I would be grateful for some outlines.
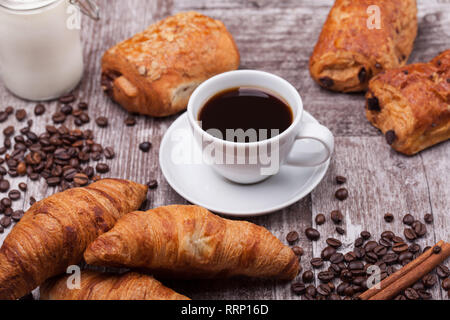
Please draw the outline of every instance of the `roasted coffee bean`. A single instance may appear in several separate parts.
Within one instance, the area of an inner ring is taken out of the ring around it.
[[[108,119],[105,117],[99,117],[96,119],[96,123],[99,127],[104,128],[108,126]]]
[[[432,298],[432,297],[431,293],[430,293],[425,290],[417,290],[417,292],[422,300],[428,300]]]
[[[341,247],[342,246],[342,242],[340,240],[333,238],[328,238],[326,241],[327,244],[332,247],[337,248]]]
[[[80,119],[82,123],[85,124],[90,122],[90,118],[88,114],[84,113],[83,113],[78,117],[79,119],[79,121]]]
[[[434,223],[433,222],[433,215],[429,213],[427,214],[425,214],[424,219],[424,221],[428,224]]]
[[[136,121],[134,117],[130,116],[126,118],[125,121],[125,125],[131,127],[136,125]]]
[[[400,237],[396,236],[395,235],[392,239],[393,242],[396,243],[400,243],[404,242],[404,239]]]
[[[317,292],[316,288],[312,285],[308,285],[310,286],[307,286],[306,290],[306,294],[312,297],[315,297],[317,293]]]
[[[338,226],[337,228],[336,226],[336,231],[338,234],[343,235],[345,234],[345,229],[342,229],[344,228]]]
[[[406,214],[403,218],[403,223],[410,226],[411,225],[413,224],[415,220],[414,217],[410,214]]]
[[[1,205],[5,208],[10,208],[12,204],[12,203],[11,199],[7,198],[3,198],[0,202],[1,202]]]
[[[8,106],[5,110],[6,113],[10,115],[14,112],[14,108],[12,106]]]
[[[103,174],[109,172],[109,170],[110,170],[108,165],[104,163],[99,163],[98,165],[97,163],[96,170],[97,172]]]
[[[417,291],[412,288],[407,288],[404,293],[407,299],[410,300],[418,300],[420,298],[417,292]]]
[[[12,190],[8,193],[8,197],[13,201],[16,201],[20,199],[21,195],[20,191],[18,190],[12,189],[14,190]]]
[[[55,124],[59,124],[64,123],[66,119],[66,115],[64,113],[60,112],[57,112],[53,114],[52,119]]]
[[[353,261],[348,264],[348,268],[351,270],[357,270],[364,269],[364,265],[363,262],[359,261]]]
[[[378,255],[373,252],[366,252],[365,256],[364,258],[366,262],[371,263],[375,263],[378,259]]]
[[[364,239],[361,237],[360,237],[356,239],[354,243],[354,246],[357,247],[361,247],[364,243]]]
[[[366,231],[362,231],[360,234],[360,235],[364,240],[368,240],[371,236],[370,232]]]
[[[330,88],[333,87],[334,83],[334,82],[331,78],[327,77],[323,77],[319,79],[319,81],[322,86],[326,88]]]
[[[292,243],[294,243],[299,240],[299,236],[298,232],[294,231],[292,231],[288,233],[286,237],[287,242]]]
[[[139,149],[143,152],[149,152],[152,146],[153,145],[149,142],[144,142],[139,145]]]
[[[70,105],[65,105],[61,108],[61,112],[66,115],[68,115],[72,114],[73,110],[72,106]]]
[[[398,255],[395,253],[388,253],[382,257],[383,261],[384,262],[389,265],[391,265],[397,263],[398,259]]]
[[[88,184],[89,182],[89,178],[86,174],[82,173],[78,173],[74,175],[73,180],[74,183],[79,186],[84,186]]]
[[[387,213],[384,215],[384,219],[387,223],[391,223],[394,219],[394,218],[393,214],[389,213]]]
[[[11,222],[11,217],[7,216],[4,216],[4,217],[0,219],[0,225],[4,228],[8,228],[11,224],[12,220]]]
[[[62,104],[66,104],[73,103],[75,100],[76,99],[74,95],[72,94],[69,94],[65,95],[61,97],[60,97],[58,101]]]
[[[384,231],[381,235],[382,238],[385,238],[391,240],[395,237],[395,234],[391,231]]]
[[[403,251],[405,252],[400,253],[398,257],[398,260],[402,263],[408,260],[411,261],[413,259],[413,255],[412,253],[408,251]]]
[[[405,228],[404,231],[404,235],[407,240],[412,241],[416,239],[417,237],[417,236],[414,230],[410,228]]]
[[[318,225],[322,225],[326,222],[326,218],[324,214],[318,214],[315,219],[316,224]]]
[[[344,218],[342,212],[339,210],[335,210],[331,212],[330,217],[331,215],[331,220],[336,224],[340,224],[343,220]]]
[[[331,293],[328,298],[331,301],[336,301],[341,300],[341,299],[339,295],[335,293]]]
[[[330,258],[330,262],[334,264],[338,264],[344,261],[344,255],[341,253],[337,253],[333,254]]]
[[[345,289],[349,287],[349,284],[345,282],[341,282],[343,283],[340,283],[336,289],[337,294],[341,295],[339,296],[344,296],[345,294]]]
[[[396,134],[394,130],[391,130],[387,131],[385,135],[387,144],[390,145],[392,145],[397,139],[397,138]]]
[[[158,182],[156,180],[152,180],[147,183],[148,188],[152,190],[157,188],[158,186]]]
[[[318,277],[319,280],[325,283],[327,283],[333,280],[335,276],[334,277],[334,273],[327,271],[321,271],[323,272],[319,272]]]
[[[0,112],[0,123],[4,123],[8,118],[9,114],[8,116],[8,113],[4,112]]]
[[[36,203],[36,199],[34,197],[30,197],[30,204],[31,206],[35,204]]]
[[[317,294],[327,297],[328,296],[331,294],[331,290],[329,286],[325,284],[320,284],[317,288]]]
[[[317,241],[320,237],[320,232],[313,228],[308,228],[305,230],[305,234],[308,239],[312,241]]]
[[[36,116],[40,116],[44,114],[46,110],[45,106],[42,104],[38,104],[35,106],[34,113]]]
[[[379,257],[380,257],[384,256],[387,252],[387,248],[385,246],[379,245],[377,246],[373,249],[373,252]]]
[[[13,126],[9,126],[7,127],[3,130],[3,134],[7,137],[9,137],[13,135],[15,131],[14,127]]]
[[[450,291],[450,278],[447,278],[442,281],[442,285],[441,285],[443,289],[448,291],[449,289]]]
[[[344,255],[344,260],[348,263],[352,261],[355,261],[357,258],[355,253],[353,252],[349,252]]]
[[[335,194],[336,199],[343,201],[347,199],[349,194],[348,195],[348,190],[345,188],[341,188],[337,190]]]
[[[333,273],[336,276],[340,275],[341,269],[339,265],[340,264],[332,264],[334,263],[330,264],[329,269],[328,267],[328,271]]]
[[[302,279],[304,283],[311,283],[314,279],[314,273],[310,270],[306,271],[305,271],[302,276]]]
[[[322,267],[324,263],[322,259],[320,258],[315,258],[311,259],[310,263],[312,267],[317,269],[318,268]]]
[[[414,243],[410,245],[408,249],[411,253],[417,253],[421,251],[420,245],[419,245],[415,243]]]
[[[18,186],[20,190],[24,192],[27,191],[27,184],[22,182],[21,184],[20,182]]]
[[[329,260],[332,255],[336,253],[336,249],[330,246],[326,246],[321,252],[321,258],[326,261],[327,260]]]
[[[396,253],[400,253],[408,250],[409,248],[407,244],[403,242],[398,242],[400,243],[395,243],[392,248],[392,252],[393,251]]]
[[[450,269],[446,266],[441,264],[436,268],[436,272],[438,276],[438,277],[443,278],[449,277],[450,275]]]
[[[20,122],[24,120],[27,116],[27,114],[26,110],[22,109],[18,109],[20,110],[17,110],[15,115],[17,120]]]
[[[302,256],[304,253],[303,247],[302,249],[300,246],[295,246],[291,248],[293,249],[292,250],[296,256]]]
[[[306,287],[304,283],[300,282],[296,282],[296,283],[291,284],[291,289],[293,293],[299,295],[303,295],[306,291]]]
[[[433,249],[433,253],[435,254],[439,254],[441,251],[442,250],[440,246],[434,246]]]
[[[7,192],[9,190],[10,186],[10,184],[8,180],[1,180],[0,183],[0,192]]]
[[[13,212],[11,216],[12,219],[17,222],[18,221],[20,221],[24,215],[24,211],[20,210],[17,210]]]
[[[60,184],[61,180],[61,178],[59,177],[50,177],[46,180],[48,185],[48,186],[53,187],[58,186]]]
[[[417,222],[414,222],[413,227],[414,231],[418,238],[419,237],[423,237],[427,232],[427,230],[426,225],[419,221],[415,221]]]
[[[393,299],[395,300],[404,301],[402,300],[407,300],[405,296],[401,294],[399,295],[398,295]]]
[[[434,275],[430,274],[426,274],[422,279],[422,282],[425,287],[427,288],[431,288],[437,283],[437,279]]]
[[[88,104],[85,102],[81,102],[78,104],[78,108],[82,110],[87,110],[88,108]]]
[[[337,176],[336,179],[336,183],[339,184],[345,184],[347,182],[347,178],[342,176]]]
[[[381,238],[378,243],[380,243],[378,244],[387,248],[390,248],[392,244],[391,241],[386,238]]]

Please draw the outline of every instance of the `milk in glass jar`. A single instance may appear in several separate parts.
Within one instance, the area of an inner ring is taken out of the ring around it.
[[[91,9],[90,15],[98,19],[98,8],[92,1],[88,1],[88,6],[80,4],[80,1],[66,0],[0,0],[0,75],[5,86],[14,94],[24,99],[36,101],[48,100],[60,97],[75,88],[82,78],[83,68],[82,48],[80,39],[81,17],[81,9]]]

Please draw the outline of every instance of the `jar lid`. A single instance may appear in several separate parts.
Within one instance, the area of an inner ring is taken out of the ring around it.
[[[21,11],[38,9],[49,5],[59,0],[0,0],[0,6],[2,6],[8,9]]]

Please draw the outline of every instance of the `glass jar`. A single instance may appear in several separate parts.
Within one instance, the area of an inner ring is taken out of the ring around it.
[[[67,0],[0,0],[0,74],[6,87],[14,94],[26,100],[41,101],[57,98],[74,89],[81,80],[83,72],[83,66],[82,47],[80,38],[81,18],[81,11],[77,1]]]

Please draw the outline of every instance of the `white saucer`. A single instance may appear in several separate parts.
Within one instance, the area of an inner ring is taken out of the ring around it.
[[[330,161],[318,167],[310,168],[302,168],[291,166],[283,166],[278,174],[258,184],[250,185],[240,185],[227,180],[219,175],[210,167],[204,163],[186,164],[190,161],[180,161],[181,155],[193,157],[197,156],[201,157],[201,149],[195,144],[188,121],[186,112],[178,118],[167,131],[161,143],[159,158],[161,170],[170,186],[179,194],[191,203],[204,207],[215,213],[238,217],[258,216],[280,210],[293,204],[306,196],[320,183],[327,171]],[[311,141],[299,141],[295,144],[293,152],[300,150],[306,146],[311,147]],[[318,122],[309,113],[304,112],[303,121],[308,122]]]

